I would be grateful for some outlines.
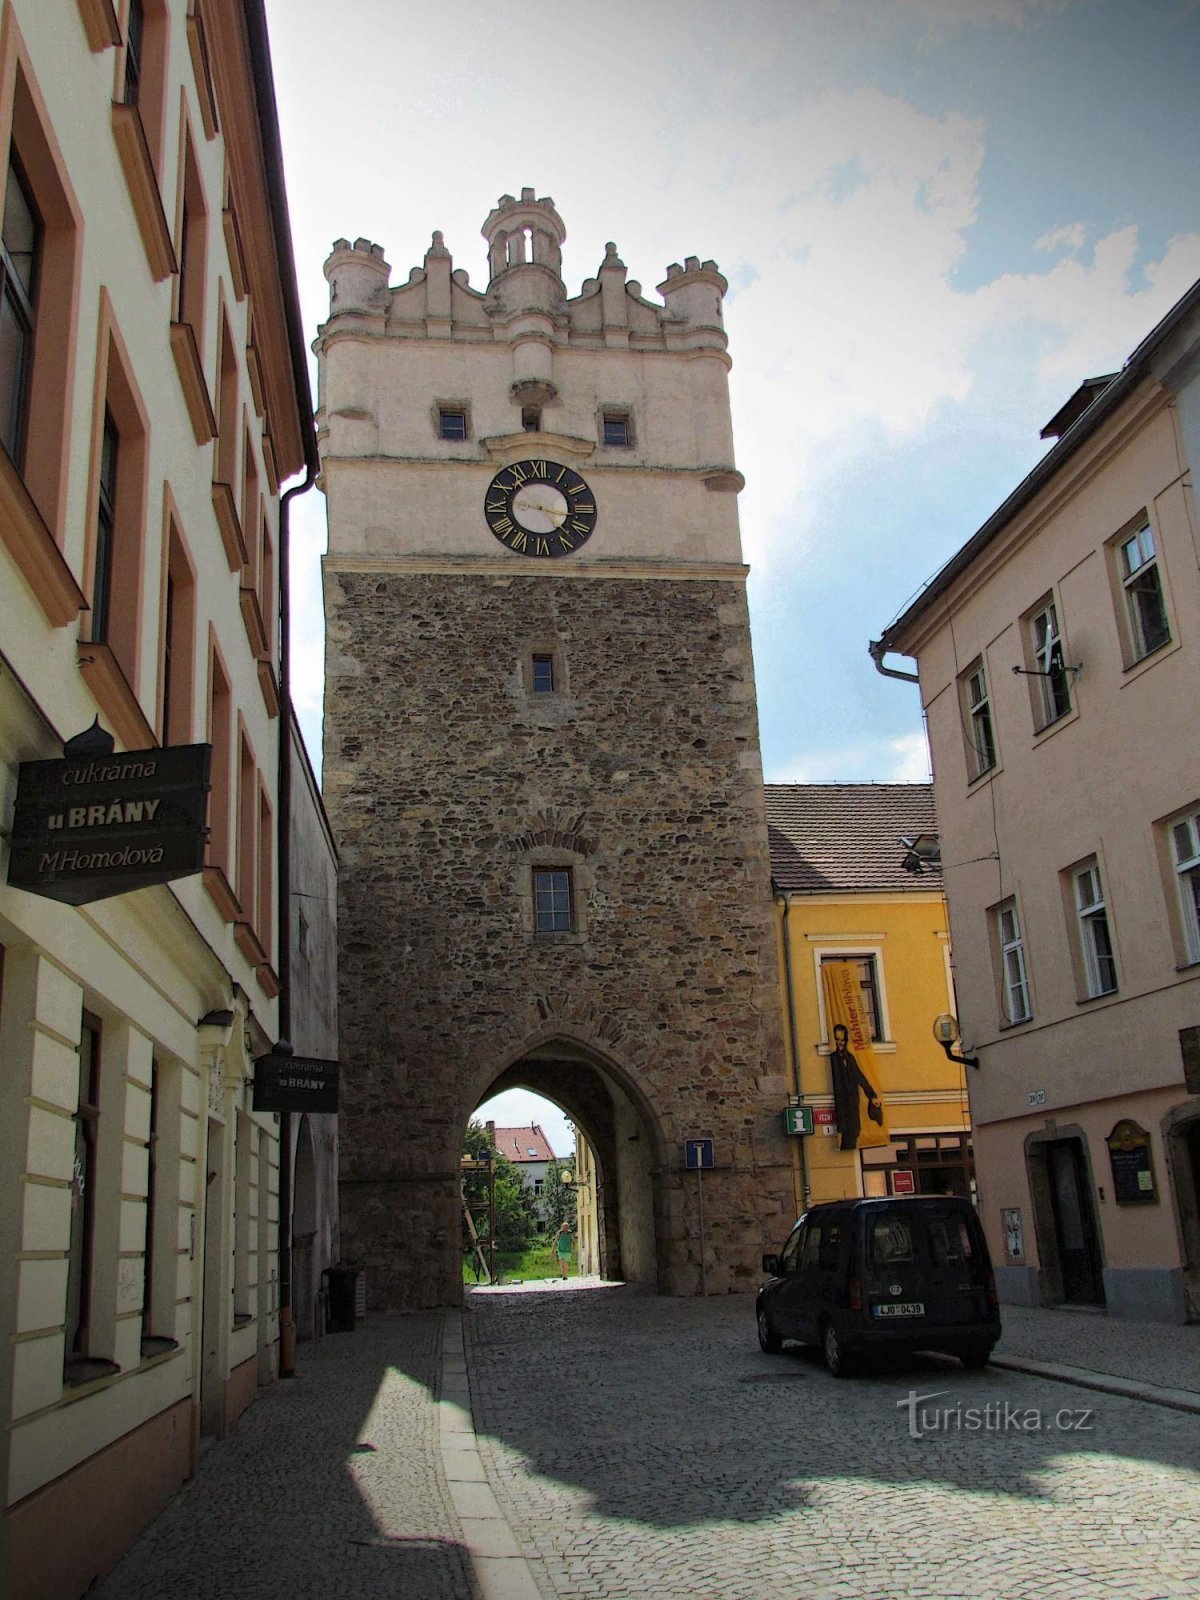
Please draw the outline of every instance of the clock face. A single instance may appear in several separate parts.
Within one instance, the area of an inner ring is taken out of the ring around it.
[[[544,459],[530,459],[507,466],[494,477],[485,495],[485,517],[492,532],[506,547],[522,555],[543,558],[559,557],[580,549],[593,532],[597,517],[595,495],[582,477],[572,469]]]

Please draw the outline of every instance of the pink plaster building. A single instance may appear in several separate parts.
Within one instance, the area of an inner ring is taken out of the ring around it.
[[[1172,1321],[1200,1319],[1200,764],[1196,725],[1196,685],[1200,668],[1200,576],[1193,465],[1200,453],[1200,283],[1171,310],[1115,375],[1086,381],[1043,432],[1058,442],[871,649],[881,671],[890,652],[915,658],[929,733],[964,1049],[979,1061],[970,1079],[980,1203],[1005,1298],[1018,1303],[1088,1303],[1125,1316]]]

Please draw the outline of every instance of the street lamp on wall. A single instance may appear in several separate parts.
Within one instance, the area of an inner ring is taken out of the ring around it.
[[[958,1021],[952,1014],[943,1013],[936,1018],[933,1025],[934,1036],[945,1052],[947,1059],[958,1064],[971,1066],[978,1069],[979,1063],[978,1057],[953,1053],[953,1043],[961,1037]]]

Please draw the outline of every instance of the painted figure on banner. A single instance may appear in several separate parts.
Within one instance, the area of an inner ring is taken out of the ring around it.
[[[829,1058],[834,1099],[842,1151],[888,1144],[889,1137],[872,1049],[869,1013],[864,1005],[858,967],[854,962],[824,961],[821,968],[827,1021],[832,1042]]]

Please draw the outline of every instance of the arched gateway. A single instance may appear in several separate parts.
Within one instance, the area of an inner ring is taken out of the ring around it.
[[[719,271],[694,257],[669,268],[657,302],[644,298],[610,244],[596,276],[568,299],[560,273],[565,229],[550,199],[504,196],[484,224],[491,278],[486,293],[473,290],[436,233],[422,265],[394,289],[379,246],[339,241],[326,264],[332,310],[320,333],[322,467],[329,517],[324,795],[340,844],[341,1201],[343,1253],[364,1265],[374,1303],[412,1308],[461,1297],[458,1153],[467,1117],[490,1091],[520,1083],[548,1094],[581,1124],[598,1158],[604,1269],[679,1294],[751,1287],[793,1204],[791,1154],[782,1131],[783,1063],[757,720],[739,531]],[[710,1138],[715,1166],[705,1177],[703,1264],[695,1177],[684,1179],[684,1142]]]

